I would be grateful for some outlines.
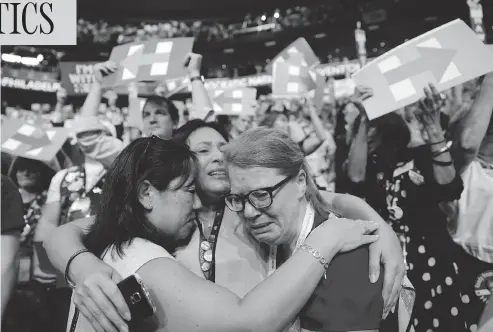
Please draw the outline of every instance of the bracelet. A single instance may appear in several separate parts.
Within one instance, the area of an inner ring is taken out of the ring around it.
[[[90,252],[89,251],[88,249],[81,249],[72,255],[68,261],[68,262],[65,269],[64,277],[65,281],[72,289],[75,288],[76,285],[70,280],[69,275],[69,269],[70,265],[75,258],[79,255],[86,252]]]
[[[328,269],[329,265],[329,264],[326,260],[321,254],[320,252],[316,250],[312,247],[307,244],[304,244],[299,248],[305,250],[311,254],[320,262],[326,271]]]
[[[436,145],[447,142],[445,138],[444,140],[432,143],[429,143],[430,146],[435,145]]]
[[[434,164],[440,166],[446,167],[448,166],[452,166],[454,164],[453,161],[440,161],[432,159],[432,164]]]
[[[190,78],[190,82],[192,82],[196,80],[198,80],[202,82],[203,84],[204,80],[204,77],[202,76],[195,76]]]
[[[434,158],[446,152],[448,152],[452,144],[452,142],[450,141],[448,142],[447,143],[447,144],[438,151],[434,153],[433,154],[433,158]]]

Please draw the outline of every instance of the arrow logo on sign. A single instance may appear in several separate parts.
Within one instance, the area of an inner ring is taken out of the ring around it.
[[[159,64],[161,65],[158,75],[166,75],[167,71],[167,67],[169,62],[170,56],[170,52],[154,53],[143,53],[143,48],[141,48],[120,62],[120,64],[124,69],[123,80],[127,79],[136,78],[139,68],[144,65]]]
[[[417,47],[417,51],[420,53],[420,57],[397,68],[389,71],[383,74],[389,85],[397,83],[422,73],[431,71],[437,82],[440,82],[445,73],[455,56],[457,52],[456,50],[424,47]]]
[[[214,97],[214,102],[215,102],[220,105],[230,104],[235,103],[240,103],[242,102],[242,98],[226,97],[224,92],[221,92],[218,96]]]
[[[30,150],[32,150],[46,146],[52,143],[47,134],[42,130],[38,128],[31,134],[27,134],[23,132],[22,127],[10,138],[23,143],[30,146]]]

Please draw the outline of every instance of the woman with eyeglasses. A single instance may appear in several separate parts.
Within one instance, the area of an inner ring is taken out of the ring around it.
[[[377,240],[379,235],[371,235],[378,227],[376,223],[368,221],[352,221],[335,218],[320,225],[304,240],[304,246],[289,259],[274,273],[242,298],[224,288],[201,278],[179,263],[173,255],[179,247],[187,244],[196,226],[194,220],[189,218],[193,210],[200,209],[201,203],[195,191],[195,181],[198,161],[196,155],[183,145],[153,137],[136,140],[123,150],[109,169],[101,200],[100,210],[84,241],[89,251],[114,268],[124,278],[136,273],[145,285],[155,306],[153,318],[142,321],[129,321],[130,329],[141,331],[281,331],[301,309],[327,270],[330,262],[337,253],[350,251]],[[101,326],[91,314],[95,302],[80,303],[78,295],[85,290],[80,287],[74,294],[69,315],[68,327],[72,331],[101,331],[112,326],[109,322]],[[113,284],[107,291],[114,294],[118,289]],[[121,331],[129,331],[128,326],[118,326]]]
[[[178,260],[197,275],[208,280],[213,281],[242,297],[266,277],[268,270],[266,265],[268,250],[263,250],[259,242],[250,236],[235,212],[225,207],[223,195],[229,193],[230,187],[223,155],[220,150],[227,144],[227,136],[216,125],[197,120],[193,120],[178,130],[174,140],[187,144],[198,156],[200,168],[197,178],[197,193],[202,202],[202,207],[196,211],[192,217],[200,226],[192,236],[190,244],[177,250],[175,255]],[[92,255],[86,254],[76,257],[68,267],[67,263],[72,254],[84,248],[80,239],[85,233],[84,228],[91,224],[91,220],[86,220],[59,227],[45,244],[51,260],[61,272],[67,270],[72,281],[87,290],[80,301],[93,301],[106,310],[95,309],[94,313],[103,321],[110,320],[116,327],[125,322],[121,318],[128,309],[119,294],[110,294],[105,290],[120,279],[113,269]],[[384,224],[380,229],[381,240],[371,247],[371,262],[372,270],[378,279],[380,260],[385,264],[385,287],[383,293],[387,306],[392,307],[396,300],[402,276],[400,270],[402,259],[398,250],[395,236]],[[367,206],[363,206],[361,213],[369,219],[375,216],[368,213]],[[106,297],[90,295],[102,292]],[[109,332],[115,329],[104,329]]]

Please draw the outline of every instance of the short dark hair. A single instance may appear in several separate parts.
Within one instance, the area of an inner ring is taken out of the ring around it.
[[[170,99],[160,96],[153,95],[151,96],[145,97],[146,100],[143,108],[145,108],[148,102],[152,102],[159,105],[166,105],[171,118],[174,123],[178,123],[179,119],[179,112],[177,108]]]
[[[36,193],[40,193],[48,189],[50,185],[52,179],[56,172],[46,164],[40,161],[32,159],[21,157],[14,158],[9,168],[9,175],[18,187],[17,179],[16,175],[18,171],[23,170],[27,170],[31,172],[38,172],[40,175],[34,189]]]
[[[98,257],[109,247],[113,244],[118,254],[122,255],[123,245],[138,237],[151,241],[163,247],[171,253],[176,250],[177,243],[171,235],[161,234],[153,224],[149,222],[145,216],[145,209],[139,201],[139,188],[146,179],[158,190],[176,189],[168,186],[175,179],[180,179],[179,187],[183,186],[191,176],[195,176],[197,161],[195,155],[184,145],[152,136],[150,137],[136,139],[121,152],[107,171],[99,208],[94,223],[84,241],[87,248]]]
[[[378,118],[371,121],[375,126],[377,131],[381,136],[382,141],[387,143],[391,142],[393,147],[400,148],[406,148],[411,140],[411,133],[405,121],[401,116],[394,112],[383,115]]]
[[[175,134],[173,135],[172,140],[180,144],[184,144],[188,145],[188,139],[191,134],[197,130],[201,128],[211,128],[215,130],[228,142],[229,140],[229,136],[222,126],[215,122],[207,122],[203,120],[199,119],[195,119],[190,121],[189,121],[176,130]]]

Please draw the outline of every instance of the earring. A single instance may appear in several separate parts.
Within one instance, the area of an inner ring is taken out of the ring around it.
[[[151,210],[153,209],[153,206],[151,205],[149,205],[148,209]]]

